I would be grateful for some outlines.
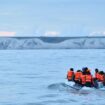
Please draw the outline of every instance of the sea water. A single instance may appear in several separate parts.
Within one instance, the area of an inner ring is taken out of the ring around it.
[[[89,50],[0,50],[0,105],[105,105],[105,91],[101,91],[95,90],[92,91],[87,94],[83,94],[78,91],[69,88],[64,85],[65,84],[67,71],[72,67],[75,70],[82,69],[80,68],[88,66],[91,70],[93,75],[94,75],[94,68],[98,68],[105,71],[105,50],[99,49],[95,50],[91,50],[87,49]]]

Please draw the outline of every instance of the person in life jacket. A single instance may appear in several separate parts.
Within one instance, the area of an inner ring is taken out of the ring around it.
[[[99,75],[100,77],[99,71],[96,67],[95,72],[95,79],[98,80],[99,80]]]
[[[71,67],[67,74],[67,77],[68,81],[73,81],[74,79],[74,69],[72,68]]]
[[[104,74],[104,80],[103,84],[105,87],[105,71]]]
[[[81,85],[84,86],[85,86],[86,82],[86,71],[82,72],[80,80]]]
[[[75,72],[74,79],[75,83],[80,84],[81,74],[82,76],[82,71],[81,70],[77,70],[77,72]]]
[[[105,73],[102,71],[100,71],[99,74],[99,82],[102,82],[104,85],[105,79]]]
[[[93,79],[93,84],[95,88],[99,88],[99,82],[98,84],[99,78],[99,74],[100,76],[99,71],[96,67],[95,71],[95,75]]]
[[[86,82],[85,86],[90,87],[94,86],[93,85],[93,78],[90,72],[87,72],[86,75]]]

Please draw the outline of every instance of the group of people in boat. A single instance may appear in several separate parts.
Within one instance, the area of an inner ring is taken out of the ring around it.
[[[95,71],[95,75],[94,76],[91,74],[91,70],[87,67],[83,67],[85,68],[82,68],[82,70],[77,70],[75,73],[74,70],[75,69],[71,68],[70,69],[67,74],[67,77],[68,81],[73,81],[77,84],[83,86],[89,87],[93,87],[98,88],[98,86],[99,84],[97,83],[101,83],[104,87],[105,85],[105,73],[103,71],[99,71],[96,67]]]

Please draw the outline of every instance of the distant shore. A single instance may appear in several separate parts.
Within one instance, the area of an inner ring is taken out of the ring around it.
[[[23,36],[21,37],[0,37],[0,49],[105,49],[105,37],[103,36],[96,36],[92,37],[94,36],[90,37],[92,36],[86,36],[70,37],[41,37],[43,36],[37,37],[27,37],[29,36],[23,37]]]

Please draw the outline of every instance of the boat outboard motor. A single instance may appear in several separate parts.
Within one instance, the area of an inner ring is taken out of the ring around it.
[[[103,83],[102,82],[98,82],[98,88],[103,88]]]
[[[94,79],[94,86],[95,88],[99,88],[98,84],[98,80],[96,79]]]

